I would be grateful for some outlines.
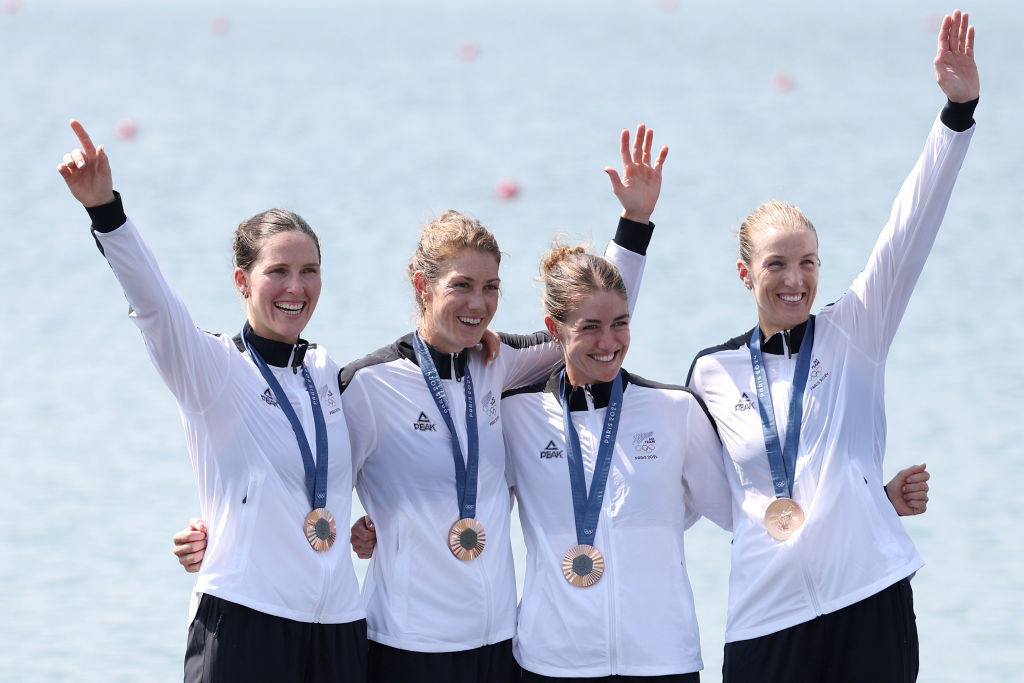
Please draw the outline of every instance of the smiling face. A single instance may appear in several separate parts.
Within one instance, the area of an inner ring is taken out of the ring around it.
[[[415,271],[412,281],[423,304],[423,314],[418,332],[426,342],[443,353],[455,353],[479,343],[496,311],[500,289],[500,280],[498,276],[498,261],[493,254],[473,248],[463,248],[442,262],[435,280],[429,283],[421,271]]]
[[[626,299],[620,292],[606,289],[597,291],[582,299],[569,315],[564,323],[559,323],[549,316],[545,320],[548,329],[562,346],[568,379],[574,387],[612,381],[620,371],[630,341],[628,308]]]
[[[246,299],[248,322],[258,336],[287,343],[295,343],[314,311],[321,291],[321,276],[318,249],[311,238],[297,229],[266,237],[260,245],[258,257],[247,269],[236,268],[234,275],[236,286]]]
[[[758,313],[760,327],[766,336],[795,327],[808,319],[816,293],[819,275],[818,244],[816,234],[809,229],[782,224],[778,226],[772,225],[759,229],[753,237],[750,263],[737,262],[738,274],[746,286],[753,291]]]

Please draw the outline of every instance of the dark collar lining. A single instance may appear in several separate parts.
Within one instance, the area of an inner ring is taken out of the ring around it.
[[[297,344],[290,344],[261,337],[254,332],[247,321],[242,329],[247,341],[260,355],[269,366],[280,367],[287,367],[290,359],[293,370],[301,367],[307,349],[315,346],[300,338]],[[236,335],[232,338],[236,346],[240,351],[244,351],[241,335]]]
[[[610,399],[613,382],[606,382],[571,388],[569,398],[569,407],[572,412],[589,410],[586,397],[589,392],[594,409],[606,408]],[[544,390],[550,392],[560,401],[559,392],[559,380],[565,365],[561,365],[550,375]],[[623,391],[625,392],[629,384],[629,373],[623,369],[619,369],[623,382]]]
[[[763,332],[758,328],[761,335],[762,352],[777,355],[783,355],[787,353],[787,346],[790,355],[798,353],[806,330],[807,323],[806,321],[788,330],[786,330],[773,334],[770,338],[766,339]]]
[[[452,368],[454,367],[456,380],[460,380],[465,375],[470,353],[470,349],[465,349],[455,354],[443,353],[427,343],[428,350],[440,377],[445,380],[452,379]],[[397,344],[399,352],[402,356],[414,364],[418,365],[412,343],[413,334],[411,333],[402,337]]]

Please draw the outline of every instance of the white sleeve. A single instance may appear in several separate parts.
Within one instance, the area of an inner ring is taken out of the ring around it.
[[[885,358],[943,219],[951,194],[975,127],[962,132],[953,132],[937,118],[926,141],[923,152],[901,188],[892,208],[890,216],[875,245],[864,270],[856,278],[848,291],[828,314],[852,339],[855,345],[877,361]]]
[[[539,332],[532,335],[518,335],[500,334],[502,344],[497,358],[491,363],[499,363],[505,375],[502,384],[503,391],[533,384],[546,378],[563,358],[562,352],[547,332]]]
[[[94,233],[108,262],[119,282],[130,307],[129,316],[142,333],[151,360],[184,411],[201,411],[220,395],[225,386],[230,360],[229,353],[238,353],[222,340],[197,328],[184,304],[165,280],[152,253],[130,219],[124,225],[108,233]]]
[[[638,296],[646,261],[646,255],[631,251],[612,240],[605,251],[605,258],[615,265],[623,279],[627,292],[628,312],[632,315]]]
[[[688,517],[687,527],[696,521],[697,516],[705,516],[726,531],[732,531],[732,515],[731,492],[726,474],[723,447],[709,417],[697,400],[693,399],[689,403],[684,429],[685,456],[683,472],[683,483]]]
[[[342,405],[349,434],[352,465],[352,481],[356,483],[358,474],[371,453],[376,450],[376,423],[373,411],[373,403],[366,392],[365,383],[357,372],[341,393]]]

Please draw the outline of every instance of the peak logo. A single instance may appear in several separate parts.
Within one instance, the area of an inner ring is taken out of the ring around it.
[[[737,412],[740,412],[753,409],[753,404],[749,398],[746,393],[743,393],[740,398],[735,405],[733,409]]]
[[[418,419],[413,424],[414,430],[422,432],[429,432],[436,431],[436,425],[426,416],[424,412],[420,412]]]
[[[271,391],[269,387],[261,394],[260,398],[267,404],[272,407],[278,407],[278,403],[276,399]]]
[[[548,444],[540,451],[540,459],[546,459],[563,458],[564,456],[563,451],[557,446],[553,440],[549,440]]]

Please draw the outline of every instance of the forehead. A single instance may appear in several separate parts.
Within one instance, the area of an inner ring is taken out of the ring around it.
[[[596,320],[609,321],[628,313],[628,305],[625,297],[617,291],[604,289],[590,294],[582,298],[570,313],[569,318],[570,322],[582,320]]]
[[[803,255],[816,253],[818,246],[816,234],[807,228],[784,225],[780,226],[770,225],[757,232],[754,236],[753,243],[755,254]]]
[[[498,278],[499,263],[494,255],[474,248],[465,247],[444,259],[440,268],[441,277],[445,278],[458,277],[467,277],[477,280],[488,280]]]
[[[296,230],[291,230],[263,238],[259,248],[259,260],[273,262],[286,261],[319,262],[317,247],[311,238],[303,232]]]

